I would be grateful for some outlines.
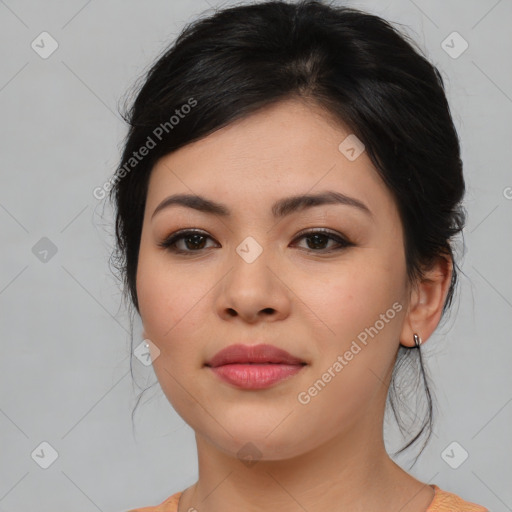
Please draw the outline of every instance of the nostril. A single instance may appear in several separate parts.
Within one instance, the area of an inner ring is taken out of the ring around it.
[[[275,313],[275,310],[272,308],[266,308],[261,311],[266,314],[271,314]]]
[[[229,315],[233,317],[236,316],[237,316],[237,312],[233,309],[232,308],[228,308],[227,311]]]

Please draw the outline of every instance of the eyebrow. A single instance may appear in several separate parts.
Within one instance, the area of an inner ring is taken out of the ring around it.
[[[292,196],[280,199],[273,204],[271,211],[275,218],[281,218],[304,209],[316,206],[330,204],[339,204],[354,207],[368,215],[373,216],[372,212],[364,203],[357,199],[335,191],[327,191],[316,194],[305,194]],[[167,197],[157,206],[152,215],[152,219],[160,211],[174,205],[191,208],[201,212],[218,215],[224,217],[230,216],[230,211],[225,205],[197,195],[189,194],[176,194]]]

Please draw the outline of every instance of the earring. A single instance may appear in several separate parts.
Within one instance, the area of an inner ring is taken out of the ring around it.
[[[422,340],[420,336],[415,333],[414,332],[413,337],[416,348],[419,348],[422,343]]]

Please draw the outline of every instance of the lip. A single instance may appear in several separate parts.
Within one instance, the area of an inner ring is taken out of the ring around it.
[[[261,389],[269,387],[291,377],[299,372],[307,363],[284,350],[268,344],[250,345],[235,344],[225,348],[213,356],[205,365],[211,369],[219,378],[239,388],[248,389]]]
[[[227,347],[216,353],[206,364],[207,366],[216,367],[228,364],[261,363],[259,364],[270,363],[279,364],[300,365],[307,364],[303,361],[284,350],[269,344],[247,345],[239,344],[235,344]]]

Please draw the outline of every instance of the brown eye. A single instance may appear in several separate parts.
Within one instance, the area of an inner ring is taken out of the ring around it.
[[[329,242],[330,238],[330,237],[324,234],[314,234],[306,237],[308,248],[313,249],[325,249],[328,242]]]
[[[316,230],[300,234],[295,240],[294,243],[300,240],[306,240],[306,247],[297,244],[298,247],[313,252],[331,252],[343,249],[355,245],[338,234],[324,230]]]
[[[190,253],[199,252],[204,249],[212,247],[219,246],[218,244],[208,245],[208,240],[214,240],[204,232],[187,230],[188,231],[181,231],[174,233],[158,244],[161,247],[176,253]]]
[[[174,233],[158,244],[161,247],[175,253],[188,254],[197,253],[205,249],[216,247],[221,247],[210,236],[203,232],[187,230]],[[326,253],[337,251],[355,245],[336,233],[324,230],[317,230],[301,234],[295,239],[294,244],[301,248],[311,252]],[[306,246],[300,246],[297,241],[306,240]]]
[[[204,248],[204,247],[206,243],[206,237],[202,235],[195,234],[182,239],[184,242],[187,248],[191,250]]]

